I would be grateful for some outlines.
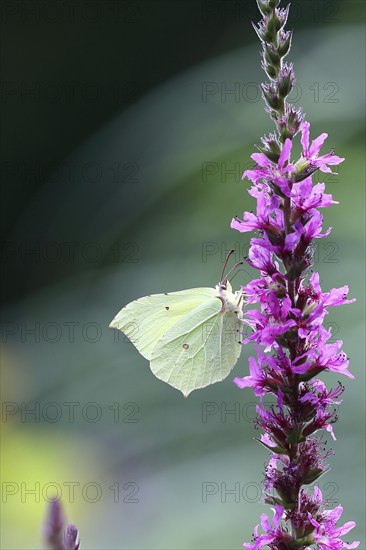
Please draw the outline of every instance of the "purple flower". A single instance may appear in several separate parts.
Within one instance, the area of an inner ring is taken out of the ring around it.
[[[247,304],[256,303],[261,303],[264,307],[268,302],[268,295],[274,292],[277,297],[286,297],[286,282],[284,276],[277,271],[270,276],[265,276],[260,279],[255,279],[251,281],[246,285],[241,287],[244,294],[245,298]],[[248,262],[252,265],[249,259]],[[266,252],[268,251],[262,249]]]
[[[253,267],[260,270],[268,275],[272,275],[279,272],[279,267],[278,263],[273,261],[273,254],[269,251],[258,246],[251,246],[249,252],[247,262]]]
[[[303,224],[299,221],[297,221],[294,227],[298,238],[296,242],[297,243],[301,237],[304,243],[308,246],[314,238],[323,238],[329,235],[331,231],[330,227],[325,233],[321,233],[322,229],[323,220],[323,216],[317,210],[313,210],[307,222]]]
[[[312,381],[312,386],[311,390],[306,392],[299,400],[301,403],[310,402],[314,407],[324,409],[335,404],[339,405],[342,401],[337,400],[344,391],[344,386],[339,383],[337,387],[333,390],[328,391],[326,386],[323,381],[316,379]]]
[[[348,369],[349,361],[345,353],[341,351],[341,349],[343,342],[339,340],[331,344],[327,344],[324,342],[322,337],[313,340],[314,347],[308,350],[307,355],[309,363],[309,368],[305,371],[301,371],[301,368],[297,367],[294,368],[294,372],[298,373],[303,372],[309,372],[313,371],[314,375],[324,370],[328,370],[334,372],[345,375],[351,379],[355,378]]]
[[[299,211],[304,212],[317,208],[326,208],[334,204],[339,204],[338,202],[333,200],[332,195],[324,193],[325,187],[325,183],[318,183],[313,186],[311,176],[302,181],[294,184],[291,191],[291,199]]]
[[[309,287],[307,288],[311,289],[309,296],[315,301],[321,302],[324,307],[333,306],[338,306],[352,303],[356,301],[355,299],[348,300],[347,296],[349,289],[347,285],[339,288],[332,288],[329,292],[323,293],[320,284],[320,277],[318,272],[314,272],[309,280]]]
[[[287,319],[287,313],[290,302],[288,297],[283,300],[281,305],[274,292],[269,293],[268,303],[272,302],[272,309],[269,308],[267,313],[262,313],[257,310],[250,310],[246,312],[246,323],[253,328],[253,333],[243,341],[244,344],[253,341],[265,346],[265,351],[270,351],[276,340],[276,338],[280,336],[296,325],[296,321],[292,319]]]
[[[337,156],[332,152],[322,156],[317,156],[325,140],[329,135],[326,133],[322,133],[319,137],[312,141],[311,145],[309,145],[310,139],[310,123],[305,121],[301,126],[301,134],[302,132],[301,142],[303,150],[302,155],[312,166],[319,168],[322,172],[333,173],[327,165],[337,165],[343,162],[345,159]]]
[[[331,306],[338,306],[355,302],[354,299],[348,301],[347,296],[349,290],[347,285],[340,288],[334,288],[327,292],[323,293],[319,283],[319,274],[314,272],[309,281],[309,285],[302,285],[299,291],[299,296],[303,304],[302,309],[296,308],[292,308],[291,312],[298,320],[298,336],[309,341],[315,337],[313,333],[318,333],[325,316],[328,312],[327,308]],[[327,331],[323,331],[319,337],[316,344],[321,351],[321,341],[325,341],[330,338],[330,334],[328,335]]]
[[[268,159],[264,153],[255,153],[250,156],[255,161],[257,166],[250,170],[246,170],[243,175],[243,178],[247,177],[250,180],[257,186],[262,179],[275,184],[281,191],[284,195],[289,196],[292,194],[289,186],[289,178],[296,168],[290,162],[290,156],[292,148],[292,141],[287,138],[280,154],[279,159],[277,164],[275,164]]]
[[[241,232],[249,232],[257,229],[259,230],[272,232],[276,234],[282,230],[283,226],[283,216],[278,216],[278,203],[269,196],[265,189],[256,190],[255,194],[257,199],[257,210],[256,215],[250,212],[244,212],[243,220],[241,220],[237,217],[232,220],[231,227]],[[275,210],[275,214],[273,217],[269,215]]]
[[[325,510],[323,511],[321,520],[313,518],[309,512],[308,516],[310,523],[315,527],[315,531],[312,535],[314,543],[318,545],[319,550],[332,550],[353,549],[359,546],[360,542],[356,541],[350,544],[341,540],[341,538],[356,526],[355,522],[351,521],[346,523],[340,527],[335,527],[343,512],[342,506],[338,506],[332,510]]]
[[[246,313],[247,317],[259,322],[262,326],[257,328],[260,332],[272,325],[278,327],[281,325],[285,332],[291,327],[296,325],[296,321],[290,318],[289,314],[292,310],[292,305],[291,300],[288,295],[279,298],[274,290],[268,293],[266,303],[262,309],[265,314],[263,315],[257,310],[251,310]]]
[[[261,247],[268,251],[277,255],[277,257],[282,259],[292,254],[299,242],[301,237],[301,228],[299,231],[295,231],[288,234],[287,235],[283,232],[278,234],[274,237],[273,233],[270,238],[268,234],[264,233],[263,237],[259,238],[255,238],[251,239],[251,244],[255,246]],[[278,219],[281,215],[279,212]]]
[[[262,396],[272,388],[277,386],[282,382],[276,375],[276,373],[279,369],[274,358],[266,355],[259,347],[256,348],[258,355],[258,361],[253,357],[249,357],[248,361],[249,361],[250,376],[246,376],[242,378],[236,377],[233,382],[240,388],[252,387],[253,391],[256,396]]]
[[[250,376],[239,378],[238,377],[234,378],[234,382],[238,387],[242,389],[246,387],[253,387],[254,394],[258,396],[263,396],[266,392],[264,388],[266,385],[266,378],[264,370],[259,365],[254,357],[249,357],[248,361],[249,361]]]
[[[271,524],[267,515],[262,513],[261,518],[261,527],[265,534],[259,535],[259,525],[257,525],[254,531],[254,541],[251,543],[244,543],[243,546],[248,550],[259,550],[271,544],[280,543],[281,541],[288,542],[293,538],[288,533],[282,530],[281,525],[281,519],[284,513],[284,507],[280,505],[276,504],[274,511],[274,516]],[[272,547],[276,549],[276,546]]]
[[[289,415],[285,414],[285,410],[283,406],[283,395],[279,387],[277,397],[277,411],[273,405],[268,410],[265,406],[262,397],[261,400],[261,404],[256,406],[256,411],[258,416],[255,422],[257,426],[261,427],[266,433],[270,435],[270,440],[274,442],[279,451],[277,453],[282,449],[285,453],[288,448],[288,441],[287,443],[288,434],[293,430],[293,424]]]
[[[316,432],[321,429],[325,429],[331,436],[335,442],[336,438],[333,430],[332,423],[337,421],[335,410],[328,412],[318,403],[315,409],[315,415],[311,422],[306,425],[302,432],[302,436],[306,437]]]
[[[248,285],[242,286],[242,290],[244,294],[245,298],[247,304],[262,302],[266,303],[266,297],[268,293],[272,290],[269,286],[266,277],[261,279],[255,279],[251,281]]]

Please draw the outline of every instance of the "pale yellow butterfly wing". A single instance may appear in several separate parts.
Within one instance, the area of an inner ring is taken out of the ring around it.
[[[201,305],[217,296],[217,291],[213,288],[195,288],[187,290],[162,294],[157,294],[141,298],[130,303],[121,310],[115,317],[109,326],[120,330],[128,337],[142,355],[150,361],[153,348],[165,333],[187,313],[194,310]],[[220,300],[216,298],[217,304],[221,304]]]
[[[150,367],[155,376],[182,392],[184,396],[188,396],[193,390],[205,387],[226,378],[236,364],[241,352],[241,339],[242,321],[238,318],[238,313],[230,309],[223,311],[223,302],[216,297],[207,301],[188,313],[164,333],[152,351]]]

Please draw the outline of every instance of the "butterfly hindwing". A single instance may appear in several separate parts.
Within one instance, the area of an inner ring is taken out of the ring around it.
[[[160,379],[178,389],[186,396],[192,391],[222,380],[228,375],[237,362],[241,351],[240,336],[241,324],[236,313],[230,310],[223,311],[221,299],[215,297],[188,313],[170,328],[164,334],[153,349],[150,364],[152,372]]]

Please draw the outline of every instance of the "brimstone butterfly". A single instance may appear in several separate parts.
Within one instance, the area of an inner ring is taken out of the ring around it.
[[[202,388],[226,378],[237,362],[241,353],[242,311],[243,294],[240,290],[234,294],[228,279],[222,277],[222,281],[214,288],[197,288],[175,292],[147,296],[131,302],[120,311],[111,322],[110,327],[119,329],[128,337],[142,355],[150,361],[150,368],[155,376],[182,392],[186,398],[194,389]]]

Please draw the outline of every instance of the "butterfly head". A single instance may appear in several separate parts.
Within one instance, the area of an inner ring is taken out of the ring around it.
[[[243,302],[243,295],[242,291],[238,291],[233,293],[231,284],[227,280],[219,283],[216,287],[218,293],[217,297],[221,300],[222,304],[221,314],[229,311],[237,314],[239,319],[241,319],[243,314],[242,310]]]
[[[227,280],[222,280],[216,287],[216,288],[219,292],[223,292],[227,291],[232,292],[232,287],[229,281]]]

